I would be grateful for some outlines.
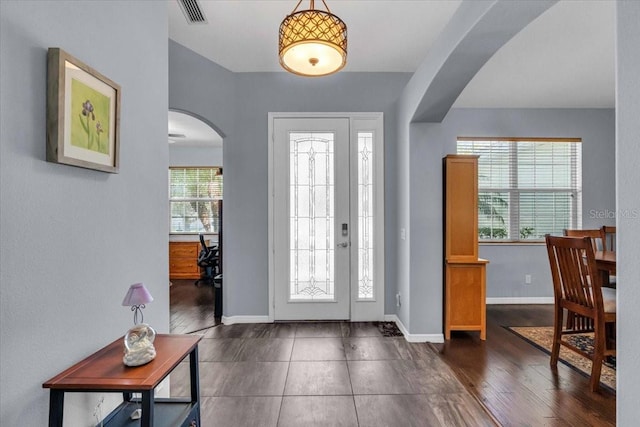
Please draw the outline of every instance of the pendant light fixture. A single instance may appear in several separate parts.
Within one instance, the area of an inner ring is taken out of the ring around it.
[[[347,26],[340,18],[330,12],[325,0],[321,0],[327,11],[318,10],[314,9],[314,0],[310,0],[309,10],[296,11],[303,0],[300,0],[292,12],[282,21],[279,31],[279,55],[280,63],[287,71],[304,76],[324,76],[337,72],[345,66],[347,55]]]

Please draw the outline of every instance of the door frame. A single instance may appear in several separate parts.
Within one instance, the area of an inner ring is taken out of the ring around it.
[[[374,248],[375,278],[376,287],[373,299],[358,300],[358,288],[353,284],[357,282],[357,273],[354,268],[350,268],[350,321],[384,321],[385,281],[385,231],[384,212],[385,208],[384,139],[383,113],[379,112],[347,113],[343,112],[268,112],[268,252],[268,285],[269,321],[273,322],[275,318],[275,250],[274,227],[275,213],[274,196],[275,192],[274,183],[274,119],[279,118],[291,119],[306,118],[348,118],[350,124],[349,136],[351,141],[357,140],[357,133],[363,131],[374,131],[374,174],[376,178],[374,196],[374,208],[375,212],[374,229],[380,231],[375,234]],[[357,145],[352,144],[350,154],[351,170],[357,165],[357,159],[352,154],[357,151]],[[350,218],[351,228],[357,227],[357,210],[352,208]],[[357,260],[357,245],[352,244],[350,248],[352,260]],[[350,194],[350,205],[357,204],[357,194]]]

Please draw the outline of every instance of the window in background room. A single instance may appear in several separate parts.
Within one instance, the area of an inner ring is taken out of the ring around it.
[[[222,167],[191,167],[183,168],[171,167],[169,171],[170,233],[219,233],[220,228],[219,213],[220,203],[223,193],[223,182]]]
[[[574,138],[559,138],[555,139],[541,138],[470,138],[457,139],[457,153],[478,155],[478,180],[479,238],[483,241],[541,241],[545,234],[562,235],[562,229],[581,228],[581,208],[582,177],[581,170],[581,140]]]

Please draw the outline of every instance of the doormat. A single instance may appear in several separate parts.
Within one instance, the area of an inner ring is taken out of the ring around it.
[[[376,322],[379,330],[383,337],[400,337],[404,336],[397,326],[395,322]]]

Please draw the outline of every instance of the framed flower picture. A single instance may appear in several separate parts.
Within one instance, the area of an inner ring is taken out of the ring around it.
[[[121,89],[119,85],[59,48],[49,48],[47,60],[47,161],[113,173],[118,173],[119,165],[119,122]]]

